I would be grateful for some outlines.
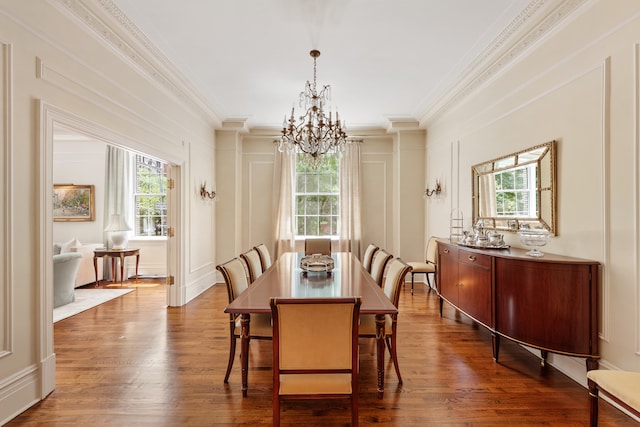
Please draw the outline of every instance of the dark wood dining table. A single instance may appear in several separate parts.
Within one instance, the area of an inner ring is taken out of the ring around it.
[[[322,272],[304,272],[300,267],[300,261],[304,253],[284,253],[277,261],[231,303],[225,308],[224,313],[241,314],[241,358],[242,390],[243,396],[247,396],[248,384],[248,355],[250,335],[250,319],[252,313],[271,313],[269,302],[271,297],[288,298],[338,297],[357,296],[362,297],[361,314],[372,314],[376,316],[377,340],[377,384],[378,397],[382,398],[384,390],[384,366],[385,350],[384,335],[385,315],[397,313],[397,309],[355,256],[350,253],[333,253],[334,268],[330,273]]]

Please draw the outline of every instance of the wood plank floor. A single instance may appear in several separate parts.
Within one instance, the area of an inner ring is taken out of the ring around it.
[[[228,318],[223,312],[227,298],[225,286],[215,286],[184,307],[166,308],[164,286],[139,287],[133,292],[55,324],[55,350],[57,357],[56,389],[48,398],[10,422],[9,426],[91,425],[96,426],[194,426],[271,425],[271,342],[251,342],[248,398],[241,398],[239,355],[228,384],[222,383],[228,356]],[[507,340],[502,341],[500,363],[492,361],[490,335],[446,305],[442,319],[438,314],[437,295],[419,284],[413,297],[407,285],[401,295],[398,345],[400,366],[405,384],[399,385],[390,361],[386,368],[386,388],[383,400],[376,398],[375,351],[372,340],[361,341],[360,419],[361,425],[423,426],[588,426],[588,391],[551,367],[542,368],[535,356]],[[315,401],[284,404],[282,415],[282,425],[350,425],[348,403]],[[637,425],[634,421],[605,402],[600,402],[601,426]]]

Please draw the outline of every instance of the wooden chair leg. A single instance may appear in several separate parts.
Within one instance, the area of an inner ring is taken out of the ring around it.
[[[273,426],[275,427],[279,427],[280,425],[280,402],[279,398],[274,395],[273,402]]]
[[[357,427],[359,426],[358,405],[358,396],[357,392],[354,392],[351,396],[351,403],[352,421],[352,425],[353,427]]]
[[[224,379],[224,383],[228,383],[228,381],[235,357],[236,345],[236,338],[234,334],[235,330],[235,322],[230,322],[230,329],[231,327],[230,334],[231,339],[230,342],[230,349],[228,365]]]
[[[390,339],[391,341],[390,350],[391,356],[395,369],[399,382],[401,385],[403,383],[399,368],[396,347],[396,331],[394,330],[392,334]]]
[[[411,295],[415,294],[414,293],[414,274],[415,273],[411,272]]]
[[[589,398],[590,410],[590,427],[597,427],[598,423],[598,403],[599,399],[598,394],[598,389],[596,383],[588,379]]]

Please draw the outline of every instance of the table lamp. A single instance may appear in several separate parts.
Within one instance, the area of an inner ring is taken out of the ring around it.
[[[127,232],[132,230],[128,225],[125,220],[124,216],[119,214],[112,214],[108,226],[103,230],[111,233],[111,239],[113,244],[112,249],[126,249]]]

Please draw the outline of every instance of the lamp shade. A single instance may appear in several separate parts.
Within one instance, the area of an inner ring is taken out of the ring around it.
[[[128,225],[123,215],[119,214],[112,214],[110,220],[109,225],[108,223],[107,227],[103,230],[109,232],[128,231],[133,230]]]

